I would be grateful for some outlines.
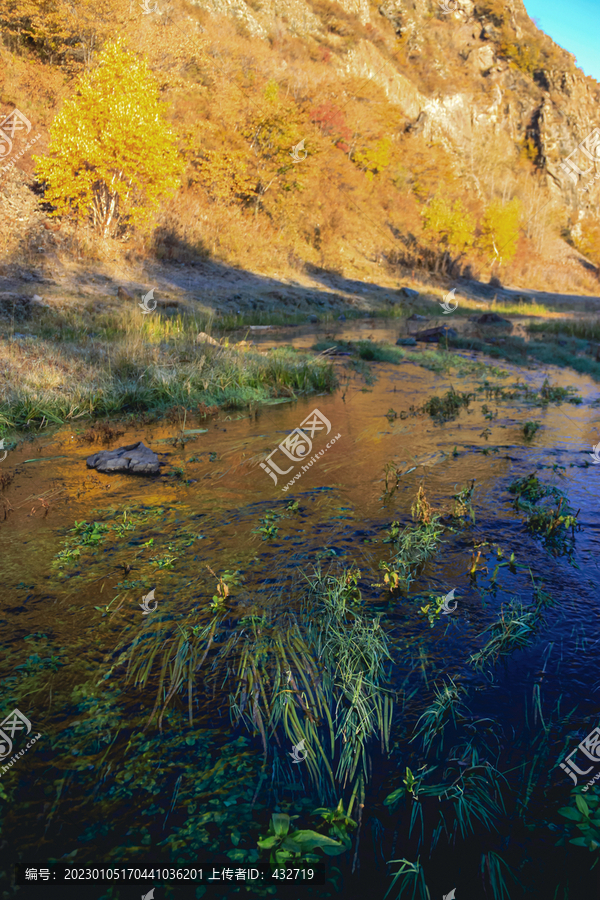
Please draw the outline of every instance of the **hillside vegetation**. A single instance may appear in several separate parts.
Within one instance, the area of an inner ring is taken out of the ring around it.
[[[46,221],[33,224],[15,214],[13,199],[3,250],[6,262],[25,264],[43,247],[63,258],[142,261],[151,258],[188,263],[208,257],[234,267],[266,272],[322,271],[363,275],[376,268],[500,279],[515,284],[595,294],[600,253],[592,189],[580,196],[556,175],[560,161],[582,140],[598,106],[598,85],[575,68],[574,59],[534,26],[519,3],[465,2],[447,16],[438,3],[417,3],[410,17],[399,4],[335,3],[324,0],[274,5],[255,0],[216,12],[181,2],[172,5],[104,0],[71,6],[61,0],[0,0],[2,115],[18,109],[42,135],[35,148],[0,173],[0,191],[8,198],[19,180],[35,191]],[[580,97],[580,121],[562,130],[548,151],[556,110]]]

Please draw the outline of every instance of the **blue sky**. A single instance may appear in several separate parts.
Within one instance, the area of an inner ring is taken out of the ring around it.
[[[539,27],[564,49],[575,55],[577,64],[585,73],[600,82],[600,55],[598,51],[600,0],[546,0],[524,0],[525,7],[530,17],[536,20]]]

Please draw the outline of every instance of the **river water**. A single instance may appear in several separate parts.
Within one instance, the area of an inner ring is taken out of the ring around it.
[[[226,693],[194,701],[194,728],[186,720],[187,694],[162,733],[151,726],[152,745],[144,774],[128,775],[132,741],[152,709],[158,681],[141,688],[127,682],[119,653],[147,630],[183,622],[192,609],[207,608],[221,575],[237,572],[245,603],[293,605],[303,592],[303,573],[359,568],[364,615],[379,615],[397,653],[390,678],[398,693],[389,755],[375,748],[358,856],[325,857],[325,867],[339,866],[340,889],[347,897],[384,896],[390,884],[388,860],[422,858],[432,899],[456,888],[456,897],[500,897],[480,875],[481,854],[492,849],[510,860],[526,887],[511,886],[510,897],[575,898],[598,889],[587,849],[570,846],[554,849],[567,820],[557,811],[568,804],[572,783],[557,765],[598,723],[600,466],[591,465],[590,450],[600,439],[599,388],[591,380],[567,370],[503,367],[508,376],[489,380],[505,387],[519,380],[538,390],[546,376],[554,386],[575,386],[583,402],[529,406],[523,399],[495,400],[479,396],[453,420],[441,423],[426,414],[385,418],[390,409],[399,414],[451,389],[475,392],[483,377],[436,373],[416,364],[417,348],[401,364],[369,363],[371,375],[346,369],[346,358],[336,359],[342,387],[334,394],[221,413],[213,419],[187,418],[183,436],[180,421],[124,425],[110,448],[141,440],[162,455],[163,475],[157,479],[100,475],[86,468],[85,458],[102,447],[81,442],[84,425],[29,439],[1,464],[16,477],[0,496],[0,556],[2,567],[3,716],[17,706],[43,737],[0,782],[12,790],[3,812],[3,870],[17,862],[42,866],[58,860],[79,865],[187,865],[225,859],[228,847],[251,847],[246,834],[233,843],[236,776],[212,786],[190,814],[193,786],[239,740],[249,767],[239,777],[253,795],[262,761],[260,736],[229,724]],[[473,721],[485,722],[502,771],[521,771],[534,793],[528,824],[511,802],[495,839],[455,835],[429,864],[427,840],[409,835],[406,809],[391,812],[382,801],[400,785],[407,765],[415,772],[426,760],[409,742],[413,726],[435,694],[450,679],[465,688]],[[387,597],[380,587],[379,563],[390,559],[391,545],[383,541],[392,522],[410,523],[410,510],[421,484],[433,510],[449,516],[452,496],[475,479],[472,523],[445,533],[438,551],[420,572],[408,596]],[[507,487],[530,472],[561,489],[581,524],[572,554],[555,554],[526,530]],[[531,603],[532,579],[555,601],[528,646],[480,672],[467,662],[487,639],[481,632],[500,618],[512,598]],[[281,489],[302,469],[299,462],[275,484],[259,463],[316,409],[332,430],[315,432],[311,456],[338,438],[287,491]],[[455,589],[456,611],[430,626],[414,598]],[[78,556],[57,558],[73,540],[75,522],[122,524],[79,549]],[[278,794],[281,809],[297,813],[320,804],[303,778]],[[323,333],[287,329],[254,337],[265,348],[284,341],[306,349]],[[340,325],[336,337],[396,341],[388,326]],[[88,886],[91,897],[139,897],[140,886]],[[334,896],[330,887],[274,888],[276,897]],[[212,750],[194,762],[180,748],[190,735],[201,744],[210,732]],[[253,815],[265,835],[274,800],[258,796]],[[218,805],[229,790],[233,809],[194,824],[193,816]],[[158,878],[159,896],[204,896],[189,885],[166,886]],[[384,469],[391,462],[400,473],[394,493],[385,495]],[[152,587],[158,612],[143,617],[140,602]],[[161,844],[180,829],[187,852]],[[531,440],[524,439],[523,424],[534,419],[542,425]],[[211,884],[205,894],[234,895],[234,887]],[[167,763],[156,747],[177,734]],[[547,725],[542,743],[529,745],[527,737]],[[481,552],[477,574],[470,574],[474,549]],[[500,567],[493,585],[494,567],[514,554],[514,565]],[[151,786],[145,782],[148,767],[159,772]],[[39,895],[43,888],[31,885],[20,896]],[[528,769],[535,752],[544,763]],[[128,801],[120,791],[125,781],[131,790]]]

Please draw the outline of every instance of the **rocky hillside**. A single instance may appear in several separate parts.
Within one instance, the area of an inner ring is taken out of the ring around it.
[[[31,133],[15,132],[14,149],[0,174],[0,212],[11,227],[3,246],[5,266],[29,264],[39,253],[62,261],[121,260],[131,264],[151,259],[187,262],[207,258],[232,268],[285,274],[333,272],[376,281],[378,272],[494,277],[518,286],[597,294],[600,237],[595,129],[600,117],[600,85],[577,69],[574,58],[536,27],[520,0],[339,0],[198,0],[183,2],[109,0],[75,9],[55,0],[52,8],[35,0],[18,5],[0,0],[0,24],[3,36],[0,109],[5,117],[17,107],[31,125]],[[162,203],[151,229],[100,238],[86,223],[49,219],[52,209],[43,204],[43,186],[36,182],[34,156],[47,154],[53,121],[64,100],[76,94],[78,77],[95,66],[99,50],[118,33],[132,50],[145,57],[156,76],[187,165],[177,196]],[[511,253],[498,246],[503,227],[490,225],[513,200],[518,210],[518,238]],[[455,222],[451,227],[440,224],[440,208]],[[300,155],[290,160],[290,151],[302,140]],[[461,244],[453,232],[469,232]],[[26,145],[37,134],[35,147]]]

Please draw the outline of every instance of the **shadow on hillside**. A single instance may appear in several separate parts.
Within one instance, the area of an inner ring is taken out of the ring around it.
[[[162,292],[176,291],[189,295],[189,299],[221,313],[251,312],[259,319],[261,314],[289,315],[296,320],[303,315],[384,313],[393,307],[406,309],[408,315],[418,310],[432,316],[439,315],[438,301],[432,291],[449,291],[452,287],[472,298],[487,301],[575,302],[583,308],[597,309],[600,298],[494,286],[468,277],[440,278],[437,287],[432,286],[433,277],[427,270],[399,265],[385,269],[387,276],[398,280],[395,288],[350,277],[307,263],[302,273],[315,283],[310,285],[252,272],[209,259],[202,249],[189,243],[165,229],[156,232],[155,249],[168,258],[138,259],[136,268],[144,281],[129,281],[116,277],[112,268],[100,261],[84,262],[67,273],[73,291],[91,295],[102,303],[102,296],[115,298],[119,287],[124,287],[135,299],[153,288],[160,302]],[[51,254],[56,248],[50,235],[39,256],[40,262],[26,269],[16,260],[5,265],[5,274],[0,277],[0,290],[31,295],[40,292],[39,284],[54,284],[52,277],[62,266],[55,257],[57,265],[53,266]],[[421,280],[420,297],[410,298],[400,293],[400,284],[410,282],[417,285]]]

